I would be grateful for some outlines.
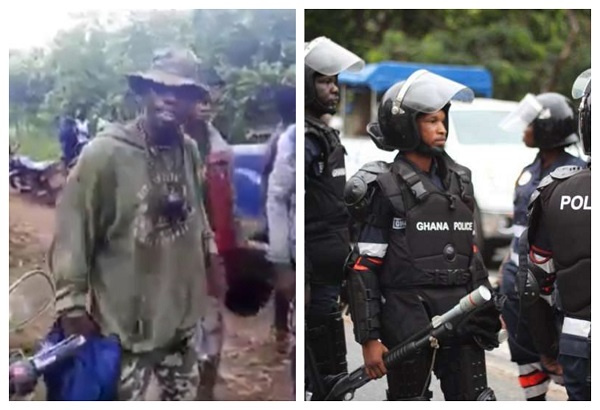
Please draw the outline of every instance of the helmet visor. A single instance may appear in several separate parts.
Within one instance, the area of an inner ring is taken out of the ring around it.
[[[365,65],[364,61],[358,56],[336,43],[325,37],[318,37],[305,46],[305,64],[318,73],[323,75],[332,76],[337,75],[341,72],[346,70],[353,71],[360,71]]]
[[[508,132],[521,133],[539,116],[543,109],[543,106],[538,101],[533,94],[528,93],[520,102],[517,107],[502,120],[499,124],[500,128]]]
[[[591,79],[591,68],[581,73],[577,78],[574,83],[572,89],[572,95],[574,99],[582,98],[587,87],[587,86]]]
[[[452,100],[470,102],[474,99],[474,94],[472,90],[464,85],[425,70],[419,70],[410,75],[404,85],[399,91],[394,104],[399,108],[406,107],[422,113],[433,113],[439,111]]]

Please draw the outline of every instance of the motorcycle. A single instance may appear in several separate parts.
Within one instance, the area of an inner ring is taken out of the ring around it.
[[[33,356],[27,356],[23,351],[16,349],[9,351],[9,396],[11,400],[26,400],[31,399],[39,377],[54,366],[75,353],[86,341],[85,337],[80,335],[73,335],[59,343],[52,345],[43,344]],[[54,286],[49,276],[41,270],[34,270],[26,273],[9,287],[9,333],[11,334],[21,331],[29,324],[53,307],[54,297]]]
[[[17,154],[19,148],[19,144],[9,147],[9,183],[11,187],[20,193],[31,196],[35,200],[40,201],[51,206],[55,204],[59,189],[53,185],[55,176],[59,174],[60,163],[53,161],[33,161],[29,157]]]

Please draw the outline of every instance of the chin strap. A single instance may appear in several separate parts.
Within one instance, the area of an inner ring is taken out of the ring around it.
[[[424,143],[422,139],[421,140],[420,138],[419,143],[415,149],[416,152],[426,155],[439,157],[443,155],[445,151],[443,148],[437,147],[432,147]]]

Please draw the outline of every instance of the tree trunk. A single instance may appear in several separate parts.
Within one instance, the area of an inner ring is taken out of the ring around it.
[[[551,70],[550,76],[546,82],[542,87],[542,92],[548,92],[556,89],[557,82],[563,65],[571,55],[574,43],[580,31],[580,26],[575,13],[573,10],[566,10],[566,14],[569,22],[570,30],[562,49]]]

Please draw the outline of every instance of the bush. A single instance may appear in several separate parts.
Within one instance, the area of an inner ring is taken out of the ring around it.
[[[45,127],[28,125],[20,128],[18,132],[13,128],[9,132],[10,144],[18,143],[20,145],[19,154],[28,156],[34,160],[55,160],[59,159],[61,155],[60,146],[56,132],[49,127]]]

